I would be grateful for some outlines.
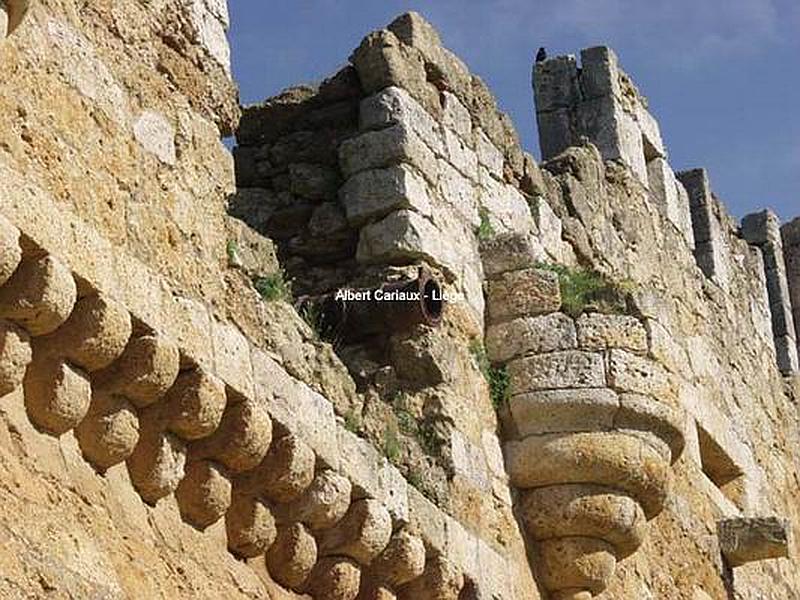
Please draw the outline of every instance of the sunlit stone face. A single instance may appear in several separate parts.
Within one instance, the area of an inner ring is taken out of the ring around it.
[[[8,14],[6,4],[4,0],[0,0],[0,39],[4,39],[7,35],[8,31]]]

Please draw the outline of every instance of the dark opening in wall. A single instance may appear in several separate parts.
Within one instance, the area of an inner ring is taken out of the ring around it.
[[[709,433],[698,424],[697,430],[701,464],[703,472],[722,493],[738,507],[742,508],[744,488],[744,472]]]

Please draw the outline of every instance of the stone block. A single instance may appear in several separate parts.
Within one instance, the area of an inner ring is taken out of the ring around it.
[[[66,322],[47,338],[47,343],[61,353],[74,364],[90,372],[98,370],[108,366],[122,354],[129,340],[132,330],[131,316],[122,304],[101,294],[94,294],[82,298],[76,303],[72,312]]]
[[[642,431],[657,436],[662,442],[668,446],[670,453],[670,462],[675,462],[682,453],[685,443],[684,427],[685,415],[683,411],[644,395],[623,393],[619,399],[620,407],[614,423],[616,428]]]
[[[396,87],[389,87],[363,100],[360,105],[359,114],[359,126],[362,131],[377,129],[382,129],[395,125],[401,124],[408,127],[435,153],[440,156],[445,155],[443,138],[439,122],[432,117],[406,90]],[[457,119],[456,127],[462,127],[463,115],[457,116],[453,114],[453,105],[451,101],[450,106],[450,120]],[[447,111],[444,116],[444,124],[448,125]],[[467,112],[467,122],[471,124]]]
[[[31,422],[38,428],[51,435],[60,436],[78,425],[86,415],[91,401],[91,384],[87,376],[81,371],[60,360],[55,360],[35,349],[33,360],[28,367],[23,380],[26,412]]]
[[[277,537],[277,529],[275,519],[269,507],[263,502],[257,498],[236,493],[236,488],[233,494],[231,505],[226,514],[226,531],[229,551],[240,557],[249,558],[263,555],[270,547]]]
[[[522,317],[488,327],[485,336],[485,344],[490,361],[494,363],[504,363],[513,358],[529,354],[541,354],[561,350],[577,349],[577,340],[575,324],[571,318],[561,312],[533,317]]]
[[[400,591],[399,598],[406,600],[419,598],[426,599],[439,599],[456,600],[465,584],[464,574],[456,564],[443,555],[435,555],[428,560],[422,575],[405,585]]]
[[[788,520],[772,517],[741,517],[719,521],[717,529],[720,547],[723,555],[730,566],[737,567],[752,562],[771,559],[788,557],[791,540],[791,526]]]
[[[475,136],[477,157],[480,164],[485,167],[491,176],[499,180],[503,179],[504,158],[502,153],[491,141],[482,130],[478,129]]]
[[[688,195],[682,185],[676,178],[666,159],[658,157],[649,161],[647,165],[650,200],[656,207],[661,215],[674,225],[683,236],[688,246],[694,249],[694,235],[692,229]]]
[[[382,582],[395,589],[422,575],[426,560],[426,552],[424,544],[421,538],[403,530],[392,536],[387,546],[376,559],[372,561],[369,572],[370,577],[376,581]]]
[[[613,391],[606,388],[550,390],[526,393],[514,396],[509,401],[509,411],[512,429],[518,437],[533,435],[571,431],[600,431],[613,429],[614,419],[619,409],[619,398]]]
[[[319,539],[319,549],[321,556],[332,555],[348,557],[363,565],[369,565],[386,547],[390,540],[392,532],[392,521],[388,512],[379,501],[372,499],[361,499],[353,502],[346,514],[337,525],[323,533]]]
[[[403,45],[393,32],[386,30],[381,30],[368,35],[349,58],[356,70],[363,89],[367,94],[372,94],[385,88],[393,86],[406,89],[424,104],[434,106],[438,104],[438,100],[435,96],[435,88],[428,84],[424,59],[419,50]]]
[[[436,158],[433,152],[406,123],[400,123],[385,129],[363,133],[342,143],[339,148],[339,161],[342,172],[347,177],[364,170],[388,167],[399,162],[407,162],[416,167],[430,183],[435,184],[438,175]]]
[[[417,213],[407,210],[402,210],[392,213],[382,220],[364,227],[361,231],[356,256],[358,262],[366,264],[376,263],[402,265],[421,260],[428,260],[440,266],[453,268],[457,261],[452,247],[447,243],[442,233],[428,220]]]
[[[648,181],[644,150],[641,131],[634,117],[623,109],[622,105],[612,97],[602,97],[582,102],[579,106],[577,114],[578,130],[597,146],[604,160],[620,160],[632,170],[642,184],[647,186]]]
[[[552,159],[565,150],[576,143],[578,137],[574,130],[570,109],[560,108],[546,112],[537,112],[536,116],[539,135],[539,140],[542,156],[542,160],[546,161]]]
[[[503,273],[496,279],[490,281],[488,285],[487,305],[489,323],[498,323],[523,316],[529,316],[558,311],[561,305],[561,297],[558,275],[551,271],[533,268],[528,269]]]
[[[317,544],[311,533],[301,523],[294,523],[280,528],[275,541],[266,553],[266,562],[270,576],[279,584],[294,590],[300,590],[308,577],[317,561]]]
[[[340,182],[339,175],[336,169],[323,165],[308,163],[294,163],[289,166],[290,192],[295,195],[313,200],[322,200],[335,198]]]
[[[493,229],[498,233],[513,232],[524,234],[530,234],[536,231],[536,226],[532,217],[530,208],[527,200],[515,186],[499,182],[489,176],[485,168],[480,167],[480,177],[479,200]]]
[[[183,520],[202,531],[215,523],[224,516],[231,504],[232,490],[232,485],[223,468],[211,461],[200,460],[191,462],[187,465],[185,474],[175,491],[175,495]]]
[[[126,460],[132,453],[139,440],[139,419],[134,407],[124,396],[95,392],[87,414],[75,430],[75,435],[80,446],[83,457],[99,470],[103,471]]]
[[[464,477],[475,487],[485,492],[490,489],[491,481],[482,447],[471,443],[459,430],[455,429],[451,432],[450,447],[450,454],[455,474]]]
[[[396,210],[403,209],[412,210],[424,216],[431,216],[431,202],[425,180],[408,165],[400,164],[383,169],[376,169],[359,172],[349,178],[340,191],[340,199],[345,208],[348,221],[357,228],[366,222],[379,219]]]
[[[798,351],[796,339],[792,336],[784,335],[775,338],[776,351],[778,362],[778,367],[781,372],[787,374],[797,373],[800,369],[798,357]]]
[[[313,568],[304,587],[305,591],[315,598],[324,598],[332,600],[354,600],[359,593],[361,585],[361,570],[358,564],[351,559],[338,557],[327,557],[320,560]]]
[[[581,96],[578,81],[578,70],[576,58],[571,55],[554,57],[534,65],[533,82],[536,110],[537,114],[573,107],[579,102]]]
[[[318,472],[311,484],[297,503],[291,509],[292,516],[303,522],[314,531],[321,531],[329,529],[341,521],[347,512],[351,501],[352,484],[347,478],[331,470],[323,470]]]
[[[449,129],[455,131],[463,140],[471,140],[473,130],[472,123],[472,119],[468,109],[462,103],[457,96],[445,90],[442,94],[443,102],[442,124]],[[484,135],[481,132],[477,135]]]
[[[96,381],[127,397],[138,407],[142,408],[152,404],[162,397],[173,384],[179,372],[179,353],[174,343],[162,336],[145,335],[131,337],[119,359],[106,369],[97,374]]]
[[[171,433],[164,431],[159,407],[151,407],[140,414],[140,431],[139,440],[133,452],[126,461],[128,473],[132,483],[143,500],[150,504],[154,504],[162,498],[174,492],[183,477],[186,460],[186,444]]]
[[[604,387],[606,383],[603,358],[602,354],[573,350],[567,350],[517,359],[508,363],[508,371],[511,383],[510,390],[512,395],[541,390],[575,388],[593,388]]]
[[[213,344],[215,372],[223,381],[245,397],[250,398],[254,397],[254,390],[253,373],[250,354],[250,346],[246,338],[234,325],[214,320],[211,324],[211,331]]]
[[[451,165],[459,171],[464,176],[474,180],[478,179],[478,158],[476,152],[471,148],[467,144],[463,139],[452,130],[445,128],[444,131],[445,156]]]
[[[229,401],[218,428],[210,435],[194,442],[191,448],[191,459],[212,459],[222,464],[233,473],[239,473],[256,468],[265,456],[272,441],[272,423],[264,402],[246,399],[235,403]]]
[[[71,272],[67,266],[51,256],[23,260],[5,284],[0,289],[0,318],[6,318],[23,327],[33,336],[41,336],[52,332],[64,323],[70,314],[77,298],[77,288]]]
[[[608,380],[609,386],[620,392],[629,392],[647,395],[666,401],[672,397],[672,390],[667,373],[661,366],[649,359],[631,353],[624,350],[612,349],[607,356]]]
[[[621,93],[619,82],[619,68],[618,59],[615,53],[611,48],[604,46],[597,46],[581,50],[580,90],[584,99],[591,99],[606,96],[620,97]]]
[[[741,222],[741,236],[752,245],[763,246],[769,244],[774,244],[781,245],[781,241],[780,220],[773,211],[767,209],[759,212],[746,215]]]
[[[173,385],[163,398],[164,414],[168,429],[186,440],[195,440],[211,435],[221,423],[227,400],[224,385],[221,380],[199,368],[182,371]]]
[[[274,440],[265,456],[256,468],[241,474],[236,479],[236,487],[243,493],[250,495],[261,495],[276,503],[288,504],[298,499],[312,483],[315,473],[315,455],[312,449],[296,435],[289,433]]]
[[[635,118],[641,132],[645,160],[650,161],[659,158],[665,160],[667,153],[661,137],[660,128],[657,121],[641,103],[637,102],[635,106]]]
[[[408,487],[409,509],[409,531],[422,539],[427,548],[440,553],[445,549],[447,540],[446,535],[445,514],[433,503],[414,487]]]
[[[517,233],[503,233],[482,241],[480,245],[480,252],[484,274],[490,278],[508,271],[523,270],[539,262],[543,262],[546,257],[542,247],[533,236]]]
[[[648,350],[647,330],[637,318],[631,316],[596,313],[583,313],[576,322],[578,343],[580,348],[586,350],[603,350],[615,348],[629,351],[638,354],[646,354]]]

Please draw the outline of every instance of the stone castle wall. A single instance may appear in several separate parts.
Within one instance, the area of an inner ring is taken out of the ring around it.
[[[192,1],[88,7],[67,1],[35,3],[18,25],[25,2],[9,2],[9,37],[0,44],[0,61],[9,77],[0,88],[0,102],[14,118],[0,146],[0,491],[11,553],[0,550],[0,591],[10,597],[57,593],[115,597],[434,598],[788,598],[800,587],[790,529],[798,523],[797,324],[797,221],[781,227],[769,212],[736,223],[714,195],[704,169],[673,173],[655,118],[610,49],[598,48],[535,65],[534,85],[544,162],[537,166],[479,78],[443,46],[434,29],[414,12],[365,37],[345,68],[318,86],[298,87],[239,113],[230,77],[225,3]],[[328,335],[307,309],[339,287],[369,288],[414,277],[422,266],[451,296],[439,325]],[[261,298],[254,287],[280,280],[279,268],[291,282],[295,298]],[[574,283],[588,278],[596,295],[576,303]],[[234,164],[219,142],[235,128]]]

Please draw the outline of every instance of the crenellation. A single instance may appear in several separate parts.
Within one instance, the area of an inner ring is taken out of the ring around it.
[[[741,234],[747,242],[761,249],[774,339],[779,370],[786,374],[796,373],[800,368],[798,360],[796,332],[791,301],[779,219],[771,210],[745,215],[741,225]]]
[[[785,224],[781,228],[782,243],[784,254],[787,281],[795,328],[795,338],[798,342],[798,354],[800,354],[800,218],[796,218],[790,222]]]

